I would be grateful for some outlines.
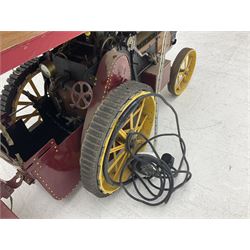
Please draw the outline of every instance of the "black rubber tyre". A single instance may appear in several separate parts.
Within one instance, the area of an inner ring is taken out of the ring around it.
[[[168,84],[168,89],[170,93],[176,96],[178,96],[183,92],[186,87],[179,93],[176,92],[175,88],[176,83],[176,79],[178,75],[180,67],[183,61],[187,54],[195,50],[191,48],[183,48],[178,54],[175,59],[171,68],[170,79],[169,83]],[[192,71],[190,78],[189,76],[189,80],[186,85],[188,85],[189,82],[192,76],[193,72]],[[195,62],[196,60],[196,55],[195,57]],[[195,67],[195,64],[194,65]]]
[[[130,98],[136,94],[141,91],[152,91],[151,87],[145,84],[133,81],[129,81],[121,85],[109,92],[109,93],[95,113],[93,118],[82,143],[81,151],[80,164],[81,180],[83,185],[88,191],[92,193],[98,197],[103,197],[108,196],[108,194],[104,194],[99,187],[97,175],[99,174],[99,165],[101,154],[103,150],[103,146],[106,138],[111,128],[113,122],[121,111],[121,109],[124,105]]]
[[[12,104],[16,96],[18,89],[18,88],[24,81],[28,75],[34,72],[38,69],[39,65],[39,59],[35,58],[23,64],[14,70],[7,80],[7,84],[4,87],[1,93],[0,100],[0,108],[1,112],[3,112],[9,114],[14,111],[12,107]]]

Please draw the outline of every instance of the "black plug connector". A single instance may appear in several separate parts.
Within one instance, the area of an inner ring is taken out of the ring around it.
[[[169,167],[172,168],[173,167],[175,158],[170,154],[168,153],[164,153],[161,158],[164,162],[166,162]]]

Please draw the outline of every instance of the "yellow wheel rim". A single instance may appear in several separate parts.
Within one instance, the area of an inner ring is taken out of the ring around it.
[[[42,120],[41,116],[40,116],[38,111],[31,105],[33,105],[31,101],[24,95],[24,91],[28,91],[31,94],[38,100],[44,95],[44,91],[42,91],[38,88],[37,88],[39,80],[39,77],[41,77],[41,73],[39,69],[33,73],[27,76],[23,83],[20,85],[17,91],[17,96],[16,94],[15,98],[12,103],[12,112],[16,112],[12,117],[12,122],[15,122],[21,119],[22,119],[26,126],[29,127],[33,126],[36,124],[40,123]]]
[[[150,137],[151,131],[154,123],[156,106],[154,97],[150,96],[143,99],[135,110],[129,114],[129,116],[124,122],[120,130],[119,130],[110,150],[108,150],[108,145],[111,137],[122,114],[126,111],[129,106],[142,96],[151,92],[142,91],[137,94],[129,99],[126,104],[122,107],[121,111],[118,116],[114,121],[110,129],[105,141],[100,159],[100,168],[98,176],[98,180],[99,186],[103,193],[107,194],[111,194],[119,188],[118,186],[111,185],[106,181],[103,173],[103,169],[104,159],[107,154],[109,158],[108,167],[107,167],[110,178],[116,182],[120,182],[119,181],[121,170],[129,156],[129,154],[125,148],[125,141],[127,136],[129,132],[133,131],[142,133],[148,138]],[[122,181],[126,181],[129,177],[130,173],[129,169],[126,169],[123,175]],[[135,143],[140,146],[143,143],[142,138],[138,138]]]
[[[186,88],[188,84],[191,79],[195,66],[196,62],[196,51],[192,49],[190,49],[185,56],[180,64],[180,65],[176,78],[174,89],[176,95],[180,95]]]

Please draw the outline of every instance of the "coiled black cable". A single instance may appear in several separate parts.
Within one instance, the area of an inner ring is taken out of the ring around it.
[[[155,93],[151,93],[140,97],[136,100],[140,102],[145,98],[152,96],[159,98],[171,109],[174,114],[176,122],[177,133],[166,133],[153,136],[149,139],[139,132],[130,132],[127,137],[126,142],[126,149],[130,156],[129,158],[122,168],[119,178],[119,182],[113,182],[107,174],[107,169],[105,169],[105,177],[110,182],[123,188],[127,195],[137,201],[152,206],[156,206],[168,202],[172,194],[190,180],[192,176],[186,156],[186,146],[184,141],[181,136],[179,121],[177,113],[171,104],[170,105],[162,95]],[[169,153],[163,154],[161,158],[153,145],[152,141],[161,137],[176,137],[179,141],[182,156],[178,167],[174,168],[174,159]],[[154,155],[138,152],[147,144],[150,146]],[[144,142],[138,146],[135,151],[134,148],[133,138],[140,137]],[[131,175],[127,181],[122,182],[124,173],[127,168],[131,171]],[[175,180],[180,174],[184,175],[183,180],[176,185]],[[134,193],[130,192],[127,187],[127,185],[132,183],[134,189]],[[185,164],[186,169],[182,169]],[[139,187],[138,182],[142,185]],[[159,183],[155,183],[156,180]]]
[[[133,132],[128,135],[127,142],[127,149],[131,156],[124,166],[122,168],[119,181],[120,181],[120,185],[130,197],[137,201],[141,202],[147,205],[155,206],[163,203],[167,203],[170,198],[172,193],[189,181],[192,175],[189,169],[189,165],[185,155],[186,151],[185,143],[181,137],[177,134],[162,134],[152,137],[148,139],[142,134],[137,132]],[[173,159],[170,154],[163,154],[163,157],[161,159],[151,141],[157,138],[166,136],[175,136],[179,138],[182,151],[182,158],[178,168],[176,169],[170,161],[165,161],[167,160],[163,158]],[[145,141],[137,150],[135,154],[131,149],[131,138],[136,135],[142,136]],[[145,154],[138,154],[138,152],[145,144],[149,144],[155,155]],[[122,182],[124,172],[127,167],[131,171],[131,175],[130,179],[126,182]],[[127,184],[132,182],[137,195],[137,197],[127,190]],[[182,182],[176,185],[174,179],[180,174],[184,174],[184,178]],[[149,197],[143,194],[138,187],[137,182],[140,182],[149,195]],[[187,163],[186,164],[186,170],[182,170],[183,162]],[[153,182],[154,178],[159,180],[158,185]]]
[[[175,117],[177,129],[177,133],[166,133],[153,136],[149,139],[139,132],[130,132],[126,141],[126,147],[131,156],[121,170],[120,179],[120,185],[131,198],[142,203],[153,206],[159,205],[163,203],[167,203],[173,193],[191,179],[192,173],[191,175],[189,164],[186,157],[186,148],[185,143],[181,136],[179,121],[177,112],[175,110],[172,105],[170,105],[162,95],[154,93],[141,96],[141,99],[146,98],[150,96],[154,96],[161,99],[172,111]],[[161,159],[152,142],[155,138],[156,139],[161,137],[177,137],[179,140],[182,156],[178,168],[173,167],[173,157],[168,154],[164,154]],[[139,146],[134,153],[132,149],[132,140],[135,135],[143,138],[145,142]],[[141,148],[147,144],[150,146],[154,154],[155,155],[143,154],[138,154]],[[131,177],[126,183],[122,182],[124,172],[126,168],[129,168],[131,172]],[[138,196],[136,196],[129,192],[126,186],[131,181]],[[140,182],[149,195],[147,196],[141,192],[136,182]],[[175,184],[175,179],[180,174],[184,175],[183,181],[176,185]],[[153,179],[158,179],[158,186],[153,181]],[[185,162],[186,168],[185,170],[182,169]]]

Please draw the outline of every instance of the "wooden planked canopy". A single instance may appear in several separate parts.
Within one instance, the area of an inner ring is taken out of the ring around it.
[[[45,32],[24,32],[18,31],[20,32],[0,32],[0,50],[1,52],[5,50],[15,46],[33,38],[44,33]]]
[[[66,42],[85,32],[82,31],[69,31],[71,32],[63,31],[51,31],[47,32],[35,31],[18,31],[20,32],[12,31],[6,32],[0,32],[0,74],[4,73],[9,70],[27,61],[32,59],[53,48],[57,47],[57,46]]]

